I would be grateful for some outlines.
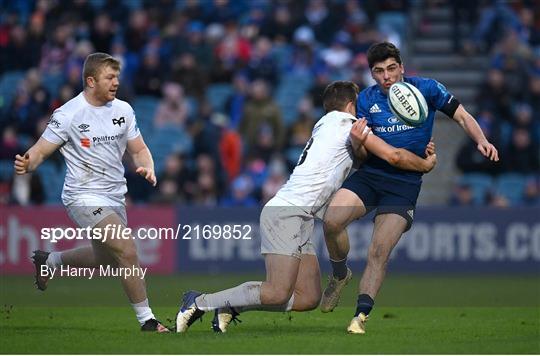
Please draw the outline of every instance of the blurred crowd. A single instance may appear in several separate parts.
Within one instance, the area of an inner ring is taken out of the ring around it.
[[[301,1],[233,0],[22,0],[18,1],[0,0],[2,10],[0,26],[0,85],[2,185],[0,191],[1,201],[19,204],[59,203],[63,168],[62,160],[57,154],[32,176],[12,177],[12,157],[28,148],[41,134],[52,111],[82,91],[81,71],[84,58],[93,51],[107,52],[120,59],[122,64],[119,98],[128,101],[135,109],[139,126],[155,158],[158,185],[156,190],[134,175],[132,167],[126,170],[130,200],[134,202],[187,203],[206,205],[247,206],[266,202],[287,179],[311,133],[311,129],[322,113],[321,93],[327,84],[334,79],[353,79],[362,86],[369,74],[365,52],[372,43],[389,37],[399,43],[401,34],[399,26],[377,26],[380,13],[403,19],[407,10],[407,1],[309,0]]]
[[[502,207],[513,205],[540,205],[540,3],[536,1],[517,1],[513,2],[493,1],[486,2],[456,1],[454,5],[456,14],[465,9],[470,14],[478,14],[472,35],[462,39],[457,32],[454,43],[465,56],[473,55],[477,53],[488,53],[490,58],[489,67],[485,74],[485,81],[478,90],[476,101],[478,108],[476,118],[487,137],[498,148],[501,159],[500,164],[493,164],[482,158],[473,142],[468,142],[459,150],[456,160],[456,165],[464,174],[463,179],[455,186],[451,202],[456,205],[472,205],[485,204]]]
[[[156,190],[134,174],[132,163],[127,159],[128,200],[135,203],[183,203],[212,206],[250,206],[265,203],[287,179],[310,136],[312,127],[323,113],[321,95],[326,85],[336,79],[353,80],[362,87],[372,84],[365,54],[370,44],[387,39],[399,46],[406,43],[406,23],[411,4],[404,0],[19,0],[0,0],[0,202],[17,204],[59,204],[65,166],[58,152],[32,175],[13,177],[12,156],[25,151],[40,136],[52,112],[82,90],[81,70],[85,56],[96,51],[107,52],[120,59],[122,64],[119,98],[128,101],[134,108],[141,131],[154,156],[158,183]],[[478,115],[482,128],[502,151],[503,157],[513,157],[509,166],[501,165],[498,172],[487,171],[475,156],[474,147],[462,147],[457,164],[465,172],[499,173],[503,171],[530,173],[538,170],[538,138],[533,128],[538,123],[540,86],[540,53],[538,49],[538,17],[531,16],[531,8],[518,1],[516,7],[490,2],[475,9],[477,16],[470,19],[478,25],[472,37],[455,32],[456,43],[465,55],[478,51],[493,54],[492,67],[486,75],[487,82],[479,92],[480,111]],[[455,1],[456,14],[476,2]],[[455,193],[457,205],[463,201]]]

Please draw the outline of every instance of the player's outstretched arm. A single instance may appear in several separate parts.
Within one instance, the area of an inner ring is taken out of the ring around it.
[[[133,161],[137,168],[136,173],[142,176],[154,186],[156,186],[157,182],[154,169],[154,164],[152,156],[150,151],[144,141],[141,134],[135,138],[127,141],[127,149],[133,160]]]
[[[426,151],[427,158],[422,158],[413,153],[401,148],[396,148],[390,145],[380,138],[375,135],[369,135],[364,143],[364,147],[371,153],[386,161],[393,166],[404,170],[417,171],[423,173],[428,173],[433,169],[437,162],[434,143],[430,142]]]
[[[350,132],[350,139],[353,150],[355,157],[355,162],[354,167],[357,168],[367,157],[368,153],[364,146],[364,143],[371,132],[371,129],[367,125],[367,120],[364,118],[356,121],[353,125]]]
[[[492,161],[499,162],[498,152],[494,145],[489,142],[485,136],[477,122],[471,114],[466,111],[464,107],[460,104],[456,110],[454,114],[453,118],[463,129],[468,135],[472,139],[477,143],[477,148],[482,154],[484,156]]]
[[[52,143],[41,137],[26,153],[22,156],[18,154],[15,156],[14,167],[16,174],[21,175],[32,172],[44,161],[54,152],[60,147],[60,145]]]

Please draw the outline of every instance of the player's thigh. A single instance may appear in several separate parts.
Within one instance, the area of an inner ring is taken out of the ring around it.
[[[274,254],[270,253],[264,255],[265,259],[266,273],[266,281],[274,290],[285,293],[286,295],[290,295],[293,293],[299,270],[301,259],[297,257],[290,256],[279,254]]]
[[[375,217],[373,235],[372,241],[369,248],[369,257],[386,260],[408,226],[408,221],[403,216],[393,213],[386,213],[382,214],[379,214]]]
[[[107,247],[100,241],[96,240],[92,240],[92,246],[95,258],[97,263],[103,265],[107,265],[116,266],[117,262]]]
[[[116,213],[111,213],[96,224],[95,228],[100,230],[104,238],[100,242],[112,255],[117,260],[120,258],[124,258],[132,260],[136,259],[136,247],[135,242],[130,233],[125,235],[130,238],[123,238],[124,234],[123,231],[126,227],[123,222],[123,219]]]
[[[345,188],[340,188],[334,195],[324,215],[323,219],[326,227],[347,226],[353,221],[361,217],[366,214],[366,208],[361,198],[354,192]]]

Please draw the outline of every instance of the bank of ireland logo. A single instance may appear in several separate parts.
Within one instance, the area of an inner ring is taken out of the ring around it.
[[[391,124],[398,124],[399,122],[399,120],[394,116],[390,116],[392,117],[388,118],[388,122]]]

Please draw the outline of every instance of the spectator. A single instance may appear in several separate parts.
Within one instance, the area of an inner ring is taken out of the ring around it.
[[[240,127],[240,133],[250,149],[257,147],[261,142],[258,140],[262,134],[266,140],[263,144],[268,144],[268,149],[277,150],[283,146],[284,138],[284,125],[280,109],[270,96],[269,87],[265,81],[261,80],[255,80],[251,86],[251,97],[246,104],[245,111]]]
[[[95,18],[90,35],[90,39],[96,51],[101,52],[110,53],[114,37],[115,27],[108,13],[101,13]]]
[[[173,61],[172,67],[171,80],[180,84],[182,87],[186,89],[186,95],[194,97],[198,100],[202,100],[205,94],[208,78],[207,80],[206,72],[197,64],[195,56],[191,53],[187,52],[182,54]]]
[[[135,93],[138,95],[147,95],[157,97],[159,97],[161,92],[161,88],[164,82],[164,72],[160,62],[159,55],[154,51],[148,51],[144,56],[143,62],[135,77],[134,83],[135,89]]]
[[[506,170],[510,172],[516,172],[526,174],[538,173],[540,170],[540,152],[537,144],[532,141],[531,132],[524,128],[515,127],[513,131],[511,144],[503,155],[504,159],[503,161],[506,162]]]
[[[226,102],[225,107],[228,114],[230,118],[229,126],[234,129],[238,128],[241,121],[244,110],[245,104],[248,98],[249,85],[250,85],[248,78],[243,74],[238,73],[234,76],[233,83],[233,92]]]
[[[454,186],[452,194],[449,202],[451,206],[459,206],[457,207],[466,206],[472,206],[474,202],[473,199],[473,194],[472,190],[470,186],[466,184],[459,184]]]
[[[188,105],[184,98],[184,90],[180,84],[169,82],[164,84],[162,91],[163,93],[163,99],[161,99],[158,105],[156,113],[153,120],[155,128],[160,128],[170,126],[181,128],[183,128],[187,119],[189,111]]]
[[[231,193],[223,199],[221,200],[220,205],[226,207],[253,207],[258,205],[257,200],[252,196],[253,192],[253,183],[250,177],[245,175],[241,175],[232,181],[231,188]]]

